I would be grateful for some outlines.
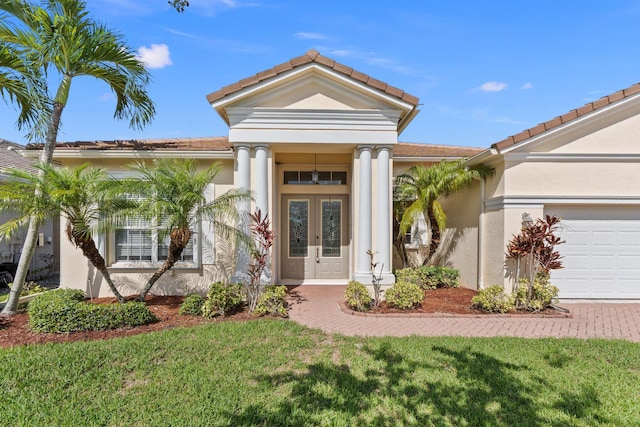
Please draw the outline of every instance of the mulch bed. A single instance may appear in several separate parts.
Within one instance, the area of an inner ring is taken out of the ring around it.
[[[182,316],[178,314],[179,306],[183,298],[179,296],[151,296],[146,297],[145,302],[160,321],[158,322],[133,328],[124,328],[105,331],[50,334],[33,332],[29,329],[27,313],[22,313],[9,317],[0,317],[0,348],[5,348],[20,345],[109,339],[175,328],[192,326],[214,322],[227,321],[245,321],[256,317],[244,310],[223,318],[207,319],[195,316]],[[570,314],[549,310],[539,313],[511,313],[500,315],[484,313],[471,308],[471,299],[478,293],[473,290],[462,288],[441,288],[427,291],[427,296],[421,306],[412,310],[400,310],[388,307],[383,303],[381,307],[372,312],[366,313],[359,313],[348,310],[341,301],[343,311],[355,315],[396,317],[400,316],[425,317],[484,317],[488,316],[511,317],[533,316],[538,317],[571,317]],[[115,303],[114,297],[94,299],[93,303]]]

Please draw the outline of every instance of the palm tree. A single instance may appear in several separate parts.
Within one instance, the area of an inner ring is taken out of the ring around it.
[[[238,213],[236,208],[238,201],[251,200],[251,194],[245,190],[231,190],[211,200],[206,200],[205,191],[223,167],[219,162],[205,169],[198,169],[196,161],[189,159],[156,159],[151,166],[141,162],[131,165],[131,169],[136,172],[138,177],[122,181],[122,192],[129,194],[139,201],[136,211],[140,218],[157,223],[164,234],[169,236],[169,246],[166,260],[148,280],[137,299],[143,301],[146,296],[157,281],[163,274],[174,266],[192,237],[192,229],[199,220],[206,218],[212,225],[215,233],[223,239],[235,238],[247,243],[249,237],[234,226],[238,219]]]
[[[43,122],[37,120],[43,116],[40,111],[50,112],[49,105],[46,101],[46,94],[36,70],[31,70],[15,51],[9,46],[0,45],[0,96],[8,103],[14,102],[21,110],[16,124],[20,130],[24,127],[31,128],[30,138],[37,138],[44,133],[42,126],[37,126]]]
[[[440,244],[441,234],[446,227],[447,217],[440,200],[445,197],[470,185],[475,181],[482,179],[494,173],[494,169],[481,165],[466,168],[462,159],[457,161],[442,161],[430,167],[419,165],[414,166],[405,173],[397,178],[397,191],[401,194],[403,200],[409,199],[413,200],[403,212],[400,222],[400,234],[404,235],[411,227],[418,216],[423,214],[431,231],[428,254],[422,265],[426,265],[437,251]]]
[[[45,89],[55,73],[60,79],[54,97],[49,96],[52,111],[40,110],[35,123],[46,123],[46,137],[40,159],[41,164],[50,164],[53,154],[63,111],[68,101],[73,78],[81,76],[93,77],[106,83],[116,96],[115,119],[128,119],[132,128],[141,128],[150,122],[155,113],[155,108],[146,91],[150,77],[148,72],[119,34],[92,19],[87,11],[85,2],[78,0],[47,0],[44,8],[23,0],[3,0],[0,4],[0,11],[5,13],[0,21],[0,44],[12,57],[16,57],[24,64],[30,78],[42,74],[44,78],[38,80]],[[29,263],[33,254],[37,238],[37,221],[35,216],[30,222],[10,297],[2,314],[15,314],[18,298],[24,283]],[[40,196],[41,188],[35,187],[35,199]]]
[[[118,291],[111,278],[104,259],[100,253],[93,238],[93,232],[99,224],[105,231],[112,224],[110,220],[121,210],[128,208],[125,198],[111,198],[109,189],[118,183],[108,178],[104,169],[90,168],[88,164],[75,168],[55,168],[50,165],[41,164],[36,167],[43,173],[33,173],[12,169],[9,173],[9,180],[0,187],[0,210],[18,214],[0,227],[0,237],[8,238],[17,230],[30,222],[32,218],[37,218],[38,225],[59,212],[67,219],[66,232],[69,241],[82,250],[83,254],[102,275],[112,292],[121,303],[125,300]],[[41,188],[40,197],[34,199],[33,195],[36,188]]]

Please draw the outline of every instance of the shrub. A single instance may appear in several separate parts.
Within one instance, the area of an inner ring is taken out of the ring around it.
[[[266,286],[263,290],[257,302],[254,312],[259,315],[266,315],[288,317],[286,297],[286,286],[277,286],[273,285],[271,286]]]
[[[553,301],[557,296],[559,292],[558,288],[550,284],[548,274],[541,273],[537,275],[532,284],[527,279],[521,278],[518,283],[516,291],[516,308],[520,310],[537,311],[543,310],[550,306]]]
[[[397,282],[406,282],[413,283],[424,288],[425,278],[422,273],[422,268],[407,267],[407,268],[396,270],[395,274]]]
[[[179,309],[179,314],[181,315],[202,316],[202,308],[205,300],[202,296],[195,294],[190,294],[185,297]]]
[[[413,308],[419,305],[423,301],[425,296],[422,288],[418,285],[414,283],[399,281],[391,288],[387,290],[385,296],[388,307],[394,307],[405,310]]]
[[[241,283],[229,284],[225,284],[221,282],[215,282],[210,286],[207,298],[202,307],[202,312],[203,316],[211,318],[220,315],[225,316],[237,309],[241,306],[244,300],[243,286]]]
[[[444,287],[447,288],[457,288],[460,286],[459,281],[459,271],[450,267],[438,266],[425,266],[420,268],[421,272],[421,277],[423,277],[424,285],[420,285],[425,289],[432,289]]]
[[[398,282],[410,282],[418,285],[423,289],[434,289],[444,287],[452,287],[456,288],[460,286],[459,281],[459,271],[450,267],[436,266],[423,266],[415,268],[411,267],[402,269],[396,271],[396,278]]]
[[[472,298],[473,307],[480,310],[488,312],[496,312],[503,313],[515,309],[515,297],[512,295],[508,295],[504,293],[504,288],[498,285],[494,285],[484,289],[479,290],[477,295]]]
[[[361,282],[351,280],[348,284],[344,296],[346,304],[352,310],[360,312],[365,312],[371,310],[371,298],[367,289]]]
[[[32,300],[28,308],[30,328],[36,332],[59,333],[86,331],[95,331],[138,326],[158,321],[143,302],[129,302],[122,304],[94,304],[85,302],[85,295],[81,290],[63,289],[48,292],[38,296]]]

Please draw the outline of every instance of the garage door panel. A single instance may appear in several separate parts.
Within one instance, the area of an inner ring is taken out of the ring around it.
[[[566,243],[557,247],[563,257],[564,268],[552,272],[552,283],[560,289],[560,298],[634,299],[640,298],[640,210],[637,211],[636,219],[629,219],[628,213],[622,217],[612,206],[606,215],[601,207],[593,210],[599,218],[610,217],[610,220],[599,219],[595,220],[566,218],[562,219],[561,237]],[[581,214],[582,218],[587,215],[586,211]]]

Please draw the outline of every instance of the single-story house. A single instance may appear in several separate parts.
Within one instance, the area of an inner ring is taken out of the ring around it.
[[[31,262],[28,279],[35,279],[45,277],[58,270],[59,261],[59,221],[48,220],[39,229],[38,245]],[[7,140],[0,139],[0,186],[7,178],[7,169],[11,168],[35,172],[32,159],[26,158],[19,153],[26,147]],[[17,231],[10,239],[0,239],[0,271],[7,271],[13,276],[22,251],[26,229]],[[10,212],[0,213],[0,225],[13,218]]]
[[[552,282],[560,287],[562,298],[640,299],[640,192],[636,184],[640,175],[640,147],[634,139],[640,127],[640,85],[633,86],[499,142],[488,149],[401,143],[397,138],[418,112],[418,98],[313,51],[208,94],[208,102],[230,128],[227,137],[59,143],[53,157],[65,167],[89,162],[106,168],[115,176],[126,174],[126,163],[163,157],[191,157],[206,165],[217,161],[223,163],[223,170],[212,184],[209,192],[215,196],[235,187],[253,190],[256,201],[238,206],[242,212],[259,208],[270,215],[277,238],[271,256],[270,281],[288,284],[345,284],[352,279],[371,284],[369,250],[375,252],[384,285],[394,283],[392,239],[392,179],[413,164],[431,164],[443,159],[469,158],[469,165],[482,163],[495,167],[496,175],[445,200],[450,223],[438,261],[460,270],[462,286],[475,289],[494,284],[510,285],[509,268],[504,256],[506,243],[519,229],[525,212],[534,218],[553,213],[562,216],[564,269],[553,273]],[[100,238],[99,244],[123,293],[134,293],[158,264],[162,245],[153,238],[155,232],[133,223]],[[175,293],[206,289],[212,281],[231,276],[236,254],[227,252],[205,224],[198,225],[193,246],[178,266],[155,286],[155,293]],[[61,250],[61,282],[65,286],[83,289],[95,296],[108,294],[107,286],[73,246],[64,241]]]

